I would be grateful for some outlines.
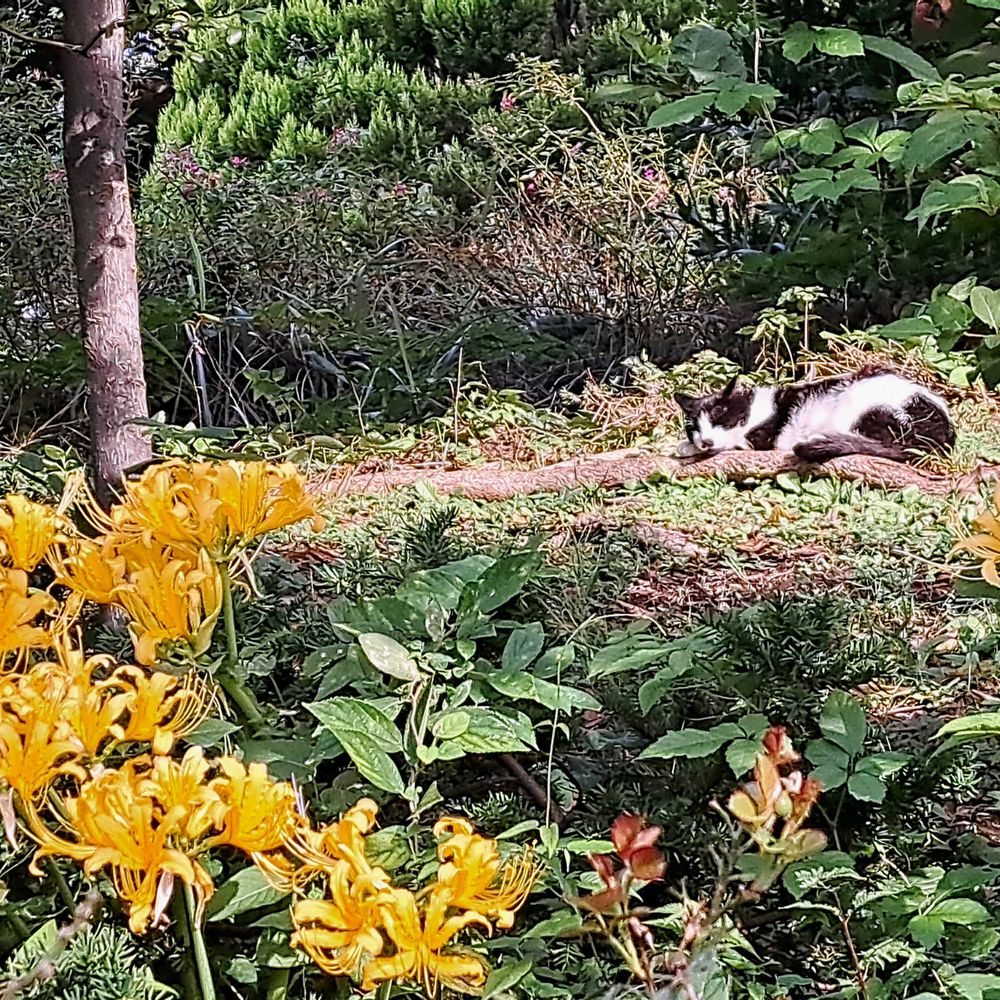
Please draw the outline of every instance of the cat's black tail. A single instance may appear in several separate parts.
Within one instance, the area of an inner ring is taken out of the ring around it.
[[[819,464],[840,456],[855,455],[866,455],[900,461],[905,461],[907,453],[903,448],[897,445],[883,443],[858,434],[830,434],[796,445],[792,451],[799,460],[811,464]]]

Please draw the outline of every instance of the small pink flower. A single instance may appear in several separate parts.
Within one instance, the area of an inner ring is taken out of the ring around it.
[[[237,168],[241,168],[245,166],[249,163],[249,157],[233,156],[230,160],[230,165]]]
[[[504,94],[500,102],[500,110],[503,112],[508,112],[514,109],[516,102],[515,98],[509,94]]]
[[[393,187],[391,192],[394,197],[407,197],[412,193],[412,189],[404,182],[397,182]]]
[[[642,177],[646,180],[650,181],[655,180],[657,176],[657,172],[653,168],[647,167],[642,172]]]
[[[528,181],[525,185],[525,191],[530,194],[533,194],[537,192],[537,185],[532,181]]]

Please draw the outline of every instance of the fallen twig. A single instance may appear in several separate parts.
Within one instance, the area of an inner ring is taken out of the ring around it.
[[[556,802],[549,797],[541,786],[521,764],[510,753],[499,753],[499,759],[545,814],[546,821],[561,826],[565,818],[563,812]]]
[[[671,478],[720,477],[734,482],[771,478],[789,472],[861,482],[876,488],[897,490],[914,487],[929,495],[974,494],[981,483],[1000,477],[1000,466],[982,466],[973,472],[952,476],[932,473],[886,459],[857,455],[837,458],[820,465],[804,465],[791,453],[772,451],[738,451],[722,453],[699,461],[685,461],[657,452],[628,449],[588,455],[532,469],[508,469],[498,463],[449,471],[391,466],[381,471],[361,472],[354,468],[330,474],[316,483],[317,490],[334,495],[380,495],[401,487],[425,481],[444,494],[461,493],[471,498],[492,501],[508,499],[514,496],[556,492],[577,487],[614,487],[660,475]]]

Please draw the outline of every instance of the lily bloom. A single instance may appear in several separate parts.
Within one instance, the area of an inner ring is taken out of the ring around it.
[[[384,947],[384,941],[379,929],[382,922],[378,891],[364,880],[354,880],[348,862],[339,862],[330,871],[328,881],[328,897],[321,899],[301,899],[292,906],[292,918],[295,931],[291,940],[291,945],[306,952],[319,968],[331,976],[355,976],[365,962],[380,955]]]
[[[538,875],[538,869],[528,856],[521,855],[503,864],[495,841],[476,834],[467,820],[449,816],[435,823],[434,836],[450,835],[438,848],[439,866],[437,888],[450,899],[450,906],[478,913],[482,916],[495,918],[498,929],[508,929],[513,925],[515,912],[523,905]]]
[[[126,766],[120,769],[103,771],[81,785],[76,796],[60,798],[61,823],[72,836],[72,840],[52,833],[32,809],[30,830],[38,845],[30,870],[39,875],[38,862],[46,856],[64,856],[82,863],[87,875],[106,869],[113,886],[128,909],[130,930],[138,935],[162,923],[177,879],[193,887],[198,904],[197,919],[215,888],[209,875],[197,861],[172,843],[187,810],[181,806],[164,813],[158,802],[143,789],[143,779],[133,767]]]
[[[21,651],[31,648],[47,647],[52,639],[48,631],[35,623],[41,613],[55,613],[58,608],[57,602],[47,593],[29,588],[27,573],[22,570],[0,568],[0,663],[4,654]]]
[[[49,506],[35,502],[19,494],[10,494],[0,505],[0,551],[11,567],[30,573],[41,563],[49,549],[58,538],[62,524],[58,512]]]
[[[233,757],[221,757],[217,764],[223,775],[214,779],[209,785],[222,801],[218,825],[222,831],[210,839],[206,846],[230,845],[255,858],[288,844],[303,822],[295,792],[289,783],[275,781],[269,777],[264,763],[251,763],[247,768]]]
[[[466,912],[448,917],[450,895],[440,887],[434,886],[425,902],[423,913],[412,891],[395,888],[384,891],[381,896],[383,925],[396,950],[394,955],[374,958],[365,965],[362,986],[365,991],[373,990],[380,982],[389,980],[414,982],[422,985],[428,995],[435,995],[440,985],[459,992],[478,992],[487,980],[487,966],[479,956],[467,951],[447,952],[443,950],[461,931],[476,925],[487,933],[491,932],[491,924],[480,913]]]
[[[59,583],[69,588],[78,600],[87,600],[104,605],[113,603],[115,599],[115,590],[126,582],[126,561],[116,550],[113,539],[104,538],[98,541],[86,539],[74,539],[65,546],[55,548],[50,552],[49,561]]]
[[[137,660],[144,665],[153,665],[161,655],[161,646],[183,645],[191,656],[196,657],[206,653],[211,643],[212,634],[222,606],[222,586],[218,570],[203,551],[196,565],[177,559],[170,561],[162,571],[153,566],[144,566],[131,573],[129,582],[116,588],[114,595],[131,619],[129,626]]]

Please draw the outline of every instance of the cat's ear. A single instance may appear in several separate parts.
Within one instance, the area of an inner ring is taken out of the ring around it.
[[[698,401],[695,397],[681,392],[674,393],[674,401],[685,414],[691,414],[694,410]]]
[[[737,387],[739,380],[739,374],[736,374],[721,393],[721,398],[725,399],[731,396]]]

